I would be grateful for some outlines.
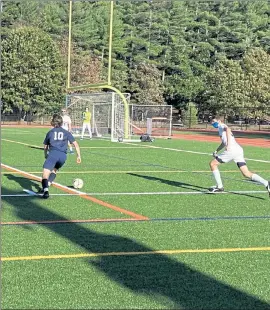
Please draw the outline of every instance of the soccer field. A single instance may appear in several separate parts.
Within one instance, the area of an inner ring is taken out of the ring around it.
[[[82,165],[76,165],[76,156],[69,154],[66,164],[57,176],[55,186],[50,187],[50,199],[44,200],[30,192],[38,190],[44,158],[42,144],[47,128],[2,128],[2,210],[1,214],[2,228],[2,288],[1,309],[270,309],[270,287],[269,282],[270,258],[270,199],[264,187],[244,179],[233,162],[220,167],[225,189],[225,193],[207,194],[207,188],[215,185],[209,167],[211,154],[219,144],[205,141],[156,139],[153,143],[114,143],[102,140],[79,140],[82,154]],[[249,169],[270,180],[270,163],[269,148],[243,146]],[[79,192],[72,188],[73,178],[82,178],[84,186]]]

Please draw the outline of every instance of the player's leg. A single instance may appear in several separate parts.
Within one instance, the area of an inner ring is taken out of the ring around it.
[[[83,124],[81,136],[81,141],[83,139],[86,127],[86,125],[84,122]]]
[[[54,180],[55,180],[58,169],[54,168],[53,171],[52,170],[48,178],[48,184],[50,187]]]
[[[209,188],[209,192],[222,192],[224,190],[223,185],[221,178],[220,172],[218,168],[221,162],[216,158],[212,160],[209,165],[210,165],[210,168],[213,174],[213,176],[216,182],[216,186]]]
[[[270,196],[270,181],[268,181],[263,178],[257,174],[250,172],[245,162],[237,162],[237,164],[243,176],[250,179],[255,182],[257,182],[265,186]]]
[[[50,168],[46,168],[47,165],[48,167],[48,164],[47,163],[45,167],[45,164],[44,165],[42,176],[42,186],[43,198],[45,199],[49,198],[49,182],[48,180],[51,173],[51,169]],[[46,163],[46,161],[44,162]]]
[[[223,183],[221,179],[220,173],[218,167],[220,164],[227,163],[233,160],[234,159],[234,155],[232,152],[228,151],[225,151],[219,155],[215,156],[215,157],[210,163],[210,167],[213,174],[214,178],[216,182],[216,186],[209,189],[210,192],[220,192],[224,191]]]
[[[90,139],[92,139],[92,135],[91,126],[88,122],[87,126],[89,134]]]
[[[62,153],[60,153],[58,157],[58,159],[53,170],[52,170],[48,180],[49,182],[49,187],[52,184],[56,177],[58,170],[65,164],[66,158],[66,154]]]
[[[48,157],[47,158],[44,163],[43,167],[42,182],[42,188],[43,198],[45,199],[49,198],[49,179],[51,180],[55,178],[53,175],[50,179],[51,172],[52,173],[56,167],[57,170],[58,165],[59,157],[57,154],[49,153]],[[63,153],[65,156],[67,155]]]

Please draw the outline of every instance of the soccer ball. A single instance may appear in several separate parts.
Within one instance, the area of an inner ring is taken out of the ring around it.
[[[82,188],[84,183],[82,182],[84,181],[78,178],[77,178],[73,180],[73,187],[76,189],[81,189]]]

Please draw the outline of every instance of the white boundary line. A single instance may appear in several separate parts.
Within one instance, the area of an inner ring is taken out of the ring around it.
[[[124,196],[145,195],[195,195],[206,194],[210,195],[223,194],[256,194],[264,194],[268,192],[264,191],[226,191],[218,193],[211,193],[207,191],[190,191],[186,192],[132,192],[104,193],[84,193],[85,195],[96,196]],[[0,195],[3,197],[28,197],[39,196],[39,195],[34,193],[34,192],[24,189],[24,191],[28,194],[6,194]],[[71,194],[66,193],[62,193],[60,194],[50,194],[50,196],[79,196],[82,194],[78,193],[69,193]]]
[[[212,154],[203,152],[190,151],[186,150],[170,148],[167,148],[158,146],[148,145],[144,145],[145,148],[150,148],[166,150],[180,152],[195,154],[212,156]],[[259,160],[255,159],[245,158],[246,160],[251,161],[266,163],[270,163],[270,161],[264,160]],[[135,145],[137,144],[128,143],[128,144]]]
[[[195,154],[212,156],[212,154],[203,152],[190,151],[186,150],[170,148],[166,148],[157,146],[149,145],[143,145],[139,148],[150,148],[166,150],[180,152]],[[7,139],[2,139],[2,141],[10,142],[28,146],[36,147],[41,148],[40,146],[32,145],[25,143],[15,141]],[[255,159],[245,158],[246,160],[250,161],[266,163],[270,163],[270,161],[264,160],[259,160]],[[133,145],[137,147],[138,148],[138,144],[130,142],[120,142],[129,145]],[[110,147],[112,148],[118,148],[116,147]],[[85,147],[80,147],[83,148],[87,148]],[[97,147],[92,147],[95,148],[99,148]],[[108,147],[109,150],[111,148],[109,147]]]

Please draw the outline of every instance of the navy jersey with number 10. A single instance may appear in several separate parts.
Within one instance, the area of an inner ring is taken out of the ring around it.
[[[67,152],[68,142],[72,143],[76,140],[75,139],[71,133],[61,127],[58,127],[51,129],[47,134],[44,140],[44,145],[48,145],[49,147],[49,151],[58,151],[66,153]]]

